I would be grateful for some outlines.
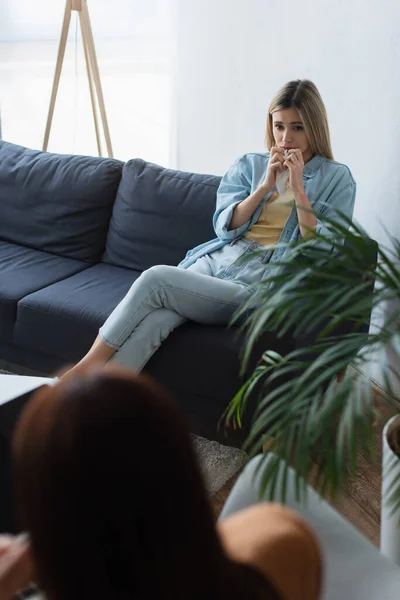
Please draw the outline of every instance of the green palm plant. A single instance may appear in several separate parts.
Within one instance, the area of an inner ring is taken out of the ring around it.
[[[278,477],[281,461],[294,467],[297,474],[297,493],[300,500],[306,491],[306,483],[313,472],[318,492],[333,496],[357,474],[357,446],[361,445],[365,457],[372,462],[375,456],[374,426],[381,413],[375,405],[371,382],[364,374],[370,369],[371,356],[380,356],[380,370],[387,392],[384,397],[390,412],[396,414],[399,410],[396,382],[400,382],[400,372],[384,356],[389,346],[400,356],[400,242],[390,237],[389,248],[379,247],[364,229],[354,224],[340,211],[335,217],[323,219],[330,235],[318,234],[313,240],[302,241],[291,247],[289,259],[280,262],[256,288],[257,303],[254,309],[254,296],[235,317],[242,319],[246,337],[242,363],[245,370],[255,343],[266,331],[280,338],[288,337],[296,342],[285,356],[266,349],[253,373],[236,395],[225,412],[226,422],[241,425],[249,400],[257,394],[257,406],[245,447],[252,456],[260,452],[267,436],[270,450],[275,456],[274,461],[260,461],[262,492],[272,497],[278,492],[284,503],[287,483],[286,473]],[[394,509],[400,507],[400,481],[391,491],[389,500]],[[351,362],[355,369],[344,371]],[[372,312],[372,324],[368,331]]]

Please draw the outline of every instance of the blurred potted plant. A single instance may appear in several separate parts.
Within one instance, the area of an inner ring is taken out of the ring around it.
[[[274,452],[275,460],[262,462],[262,492],[273,496],[278,492],[284,503],[287,477],[277,475],[282,459],[296,469],[298,500],[306,491],[306,482],[314,472],[314,484],[321,494],[333,496],[357,474],[357,445],[361,444],[366,459],[373,462],[375,455],[374,426],[382,416],[375,403],[371,382],[364,374],[369,372],[371,356],[380,357],[380,375],[387,393],[382,398],[385,414],[400,414],[398,388],[400,372],[385,356],[389,346],[396,357],[400,357],[400,242],[389,236],[389,249],[377,245],[367,232],[339,213],[336,219],[324,219],[330,230],[330,237],[317,234],[313,240],[302,241],[292,247],[290,259],[280,263],[257,287],[258,302],[255,309],[248,303],[236,317],[244,318],[247,340],[242,361],[245,368],[255,341],[265,332],[273,332],[278,338],[289,334],[295,343],[285,357],[266,349],[254,371],[227,408],[225,415],[227,422],[235,421],[240,427],[249,398],[257,391],[259,399],[246,446],[251,455],[261,452],[267,435],[269,451]],[[384,430],[391,460],[384,466],[384,500],[383,519],[400,515],[400,478],[393,474],[400,474],[400,418],[395,416]],[[400,564],[400,536],[395,540]],[[351,362],[355,370],[345,370]],[[371,311],[374,319],[369,331]]]

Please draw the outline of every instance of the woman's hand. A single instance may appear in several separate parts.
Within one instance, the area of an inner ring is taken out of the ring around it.
[[[292,191],[296,199],[296,195],[304,194],[305,192],[303,182],[303,174],[304,162],[301,150],[299,149],[292,149],[288,151],[288,156],[284,162],[284,167],[289,168],[289,184]]]
[[[301,150],[297,149],[288,150],[289,155],[286,159],[284,163],[289,170],[289,184],[294,195],[299,225],[300,233],[305,240],[313,236],[317,225],[317,220],[306,194],[303,182],[303,174],[304,162]]]
[[[271,148],[269,161],[264,181],[263,180],[262,186],[265,195],[273,189],[276,184],[276,175],[284,171],[285,170],[284,163],[284,150],[281,148],[275,146]]]
[[[1,600],[10,600],[20,591],[28,587],[33,578],[33,568],[31,558],[29,543],[25,537],[19,536],[19,537],[0,535],[0,596]]]

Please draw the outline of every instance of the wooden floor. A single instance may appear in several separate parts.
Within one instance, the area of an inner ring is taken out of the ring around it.
[[[379,546],[380,528],[381,492],[381,473],[382,455],[381,448],[382,432],[383,426],[379,425],[376,432],[377,455],[374,464],[370,464],[365,458],[360,450],[358,451],[359,467],[359,473],[357,478],[352,482],[348,493],[343,493],[340,498],[335,502],[330,502],[337,510],[351,522],[369,539],[377,546]]]
[[[378,424],[376,428],[376,440],[377,454],[374,464],[368,463],[360,449],[358,453],[359,465],[359,474],[356,480],[352,481],[348,492],[343,494],[334,502],[329,501],[338,511],[351,522],[369,539],[377,546],[379,546],[380,526],[381,486],[381,464],[382,458],[381,445],[383,424]],[[231,489],[238,476],[236,475],[216,494],[211,499],[216,517],[218,516]]]

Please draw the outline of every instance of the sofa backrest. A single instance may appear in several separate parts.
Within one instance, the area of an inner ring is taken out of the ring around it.
[[[0,239],[67,257],[90,262],[98,262],[103,253],[114,201],[122,173],[123,162],[112,159],[82,156],[62,155],[32,150],[0,140]]]
[[[189,249],[216,236],[212,226],[212,217],[215,210],[216,193],[221,178],[216,176],[188,173],[164,168],[140,159],[134,159],[124,165],[121,181],[114,206],[103,261],[115,265],[142,271],[157,264],[177,265]]]

